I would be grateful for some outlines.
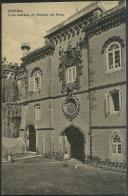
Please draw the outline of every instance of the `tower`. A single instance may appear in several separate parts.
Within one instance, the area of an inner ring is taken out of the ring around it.
[[[23,57],[27,55],[29,53],[30,47],[29,43],[22,43],[21,46],[22,53]]]
[[[18,90],[16,76],[17,78],[18,69],[18,65],[17,63],[13,64],[14,63],[9,63],[5,60],[7,59],[5,57],[2,61],[2,132],[3,130],[2,135],[8,137],[18,137],[18,129],[20,122],[20,108],[18,104],[17,103],[18,97],[19,99],[19,94]]]

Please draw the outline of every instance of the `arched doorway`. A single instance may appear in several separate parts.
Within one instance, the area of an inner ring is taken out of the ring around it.
[[[36,133],[35,129],[33,125],[29,125],[28,128],[29,137],[28,138],[29,140],[28,145],[29,151],[36,152]]]
[[[62,134],[62,136],[66,136],[67,138],[67,142],[69,143],[70,147],[70,154],[71,158],[74,158],[81,161],[84,161],[84,155],[85,157],[84,150],[84,136],[80,129],[73,126],[69,126],[71,127],[66,128]]]

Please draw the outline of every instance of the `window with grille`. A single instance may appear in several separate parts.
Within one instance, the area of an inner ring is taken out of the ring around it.
[[[122,154],[122,143],[120,138],[117,133],[115,133],[112,138],[112,153],[115,154]]]
[[[106,101],[105,99],[106,105],[106,113],[110,113],[114,114],[115,113],[119,113],[121,111],[122,105],[122,97],[120,91],[116,89],[113,90],[106,94]]]
[[[71,83],[76,81],[76,66],[72,66],[72,67],[67,68],[66,73],[66,83]]]
[[[107,69],[108,71],[115,70],[121,68],[121,47],[119,43],[117,42],[113,42],[108,46],[106,55],[107,65]]]
[[[36,105],[35,108],[35,120],[40,120],[40,105]]]

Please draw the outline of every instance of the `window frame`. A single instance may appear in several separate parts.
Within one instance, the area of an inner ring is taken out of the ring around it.
[[[33,92],[40,91],[42,82],[42,75],[40,70],[39,69],[34,71],[33,69],[31,76],[29,78],[29,91]],[[39,73],[39,87],[37,86],[36,77],[36,73]]]
[[[117,71],[121,69],[122,69],[122,64],[121,66],[122,59],[122,55],[121,57],[122,51],[121,44],[119,42],[115,41],[113,42],[111,42],[108,46],[106,50],[106,58],[107,68],[107,72],[112,72]],[[119,60],[120,66],[119,67],[115,67],[116,63],[115,62],[115,52],[118,51],[119,51],[120,59]],[[112,54],[113,66],[112,70],[111,68],[110,70],[109,54]],[[120,47],[117,49],[109,51],[109,48],[114,44],[116,44]]]
[[[29,78],[29,91],[34,92],[35,90],[35,83],[34,78],[35,77],[31,76]],[[33,83],[33,84],[32,85],[32,83]]]
[[[33,76],[35,81],[35,91],[37,91],[41,89],[41,79],[42,79],[40,70],[37,70],[33,73]],[[38,78],[39,78],[39,86],[37,86],[37,84],[36,84],[36,72],[38,76],[38,73],[39,73],[39,77]],[[40,72],[40,73],[39,72]]]
[[[66,67],[65,80],[67,85],[71,83],[74,83],[76,81],[77,77],[77,70],[75,65],[67,68]],[[75,72],[75,76],[74,78],[74,74]],[[71,79],[70,80],[70,78],[71,78]]]
[[[114,155],[117,156],[122,156],[123,152],[123,147],[121,139],[118,133],[116,132],[112,135],[111,142],[111,153],[114,157]],[[120,142],[116,141],[117,142],[113,141],[114,137],[116,137],[117,134],[118,138],[119,136]],[[119,154],[119,145],[121,147],[121,151]],[[115,147],[115,152],[113,152],[113,146],[115,146],[114,149]]]
[[[35,110],[35,121],[39,121],[41,116],[41,108],[39,104],[37,106],[36,104],[34,108]]]
[[[114,105],[112,95],[111,96],[110,92],[105,94],[105,106],[106,114],[110,113],[111,114],[119,114],[122,110],[122,94],[120,90],[121,89],[115,89],[119,91],[119,110],[114,110]]]

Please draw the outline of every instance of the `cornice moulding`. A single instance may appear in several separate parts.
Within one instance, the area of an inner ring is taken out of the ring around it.
[[[109,11],[105,13],[100,17],[98,18],[94,21],[88,25],[84,27],[84,32],[85,30],[86,36],[92,37],[90,36],[93,36],[95,34],[100,33],[106,29],[106,30],[110,28],[111,26],[111,28],[120,24],[124,22],[125,22],[126,18],[127,11],[125,7],[118,7],[118,8],[111,10],[111,12]]]
[[[30,52],[25,56],[21,58],[24,64],[28,64],[36,61],[43,58],[48,55],[53,54],[56,44],[59,42],[68,38],[69,39],[70,37],[75,35],[75,32],[79,33],[80,31],[84,32],[86,37],[90,37],[94,35],[94,34],[98,34],[102,32],[105,29],[109,29],[109,27],[115,26],[120,24],[126,17],[127,11],[124,4],[121,4],[117,6],[110,10],[104,12],[103,8],[101,8],[99,2],[94,2],[96,3],[91,4],[91,6],[85,8],[81,11],[78,12],[78,15],[73,16],[74,19],[71,17],[62,23],[54,27],[48,31],[48,35],[44,37],[46,40],[46,45]],[[98,14],[98,15],[93,14],[97,10],[101,12],[99,13]]]
[[[38,59],[43,58],[48,55],[53,53],[54,49],[54,45],[52,44],[47,44],[46,46],[35,49],[37,50],[32,51],[25,56],[20,59],[24,62],[22,63],[28,64],[28,63],[36,61]]]
[[[78,12],[74,14],[66,20],[55,26],[47,31],[47,35],[44,37],[48,37],[50,36],[54,33],[70,24],[76,21],[82,17],[90,13],[91,12],[95,11],[96,10],[104,11],[105,10],[101,4],[99,4],[101,3],[97,1],[95,2],[94,2],[90,4],[84,8],[82,9]]]

